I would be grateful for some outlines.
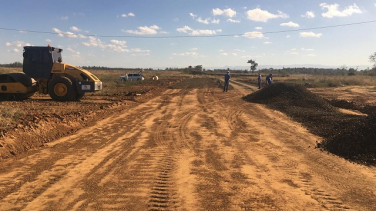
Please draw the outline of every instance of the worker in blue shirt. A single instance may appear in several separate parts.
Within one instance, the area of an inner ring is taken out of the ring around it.
[[[272,74],[270,73],[266,78],[266,83],[267,85],[271,85],[273,81],[272,78]]]
[[[223,92],[227,92],[228,90],[229,83],[230,77],[231,79],[230,73],[228,70],[227,73],[225,76],[224,88]]]

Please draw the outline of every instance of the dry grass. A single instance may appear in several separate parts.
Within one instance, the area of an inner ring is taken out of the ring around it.
[[[291,83],[304,85],[307,87],[323,88],[324,87],[333,87],[354,86],[376,86],[376,76],[365,76],[361,75],[349,76],[340,76],[336,75],[330,76],[323,76],[315,75],[302,74],[298,75],[293,75],[287,76],[273,75],[273,82]],[[250,84],[257,85],[257,76],[253,76],[251,77],[242,77],[241,81],[245,82]],[[265,75],[262,80],[265,82]]]
[[[0,67],[0,74],[14,73],[19,72],[23,72],[22,68],[16,68],[4,67]]]
[[[376,77],[372,76],[364,76],[360,75],[352,76],[326,76],[308,75],[304,74],[306,75],[294,75],[287,77],[277,77],[273,78],[274,80],[275,81],[289,83],[293,83],[306,85],[314,87],[331,87],[352,86],[356,85],[361,86],[376,86]]]
[[[0,115],[0,130],[1,130],[14,123],[21,117],[25,115],[25,114],[24,110],[17,108],[12,108],[1,106]]]

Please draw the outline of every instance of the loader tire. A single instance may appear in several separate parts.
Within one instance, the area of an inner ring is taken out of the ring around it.
[[[50,80],[48,84],[48,92],[51,98],[56,101],[71,101],[75,100],[77,93],[73,84],[71,80],[67,77],[61,76],[57,76]]]

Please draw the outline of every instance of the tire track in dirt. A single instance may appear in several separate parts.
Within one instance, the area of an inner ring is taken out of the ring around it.
[[[49,144],[43,151],[31,153],[26,157],[10,165],[0,173],[0,208],[7,210],[305,210],[375,210],[375,188],[376,180],[374,171],[313,149],[314,143],[320,138],[310,134],[298,124],[279,112],[273,111],[262,106],[242,101],[240,96],[249,91],[236,84],[235,90],[223,94],[220,89],[166,90],[163,95],[144,103],[125,113],[105,119],[93,127],[82,130],[73,135]]]
[[[66,154],[69,154],[75,151],[76,157],[68,156],[59,160],[57,157],[54,161],[50,159],[51,154],[49,152],[45,152],[44,158],[40,158],[41,162],[45,162],[47,159],[52,161],[47,165],[53,166],[53,162],[62,164],[60,165],[56,164],[56,167],[48,170],[49,174],[45,171],[29,180],[34,180],[42,189],[29,184],[25,185],[30,187],[37,192],[44,193],[48,189],[52,189],[50,186],[56,185],[60,179],[52,178],[45,182],[51,185],[46,187],[40,179],[36,177],[50,177],[50,174],[56,174],[63,178],[67,176],[57,170],[62,169],[61,165],[67,166],[72,168],[85,169],[85,165],[81,164],[90,157],[90,155],[82,156],[81,153],[87,154],[87,151],[93,151],[93,155],[97,149],[98,146],[87,147],[83,146],[79,147],[78,140],[80,143],[93,140],[99,142],[100,147],[107,145],[114,141],[113,139],[123,133],[130,134],[134,134],[134,137],[124,137],[120,140],[126,140],[129,145],[124,145],[122,150],[115,146],[104,148],[108,151],[105,153],[108,157],[102,158],[102,164],[97,164],[97,171],[94,168],[90,173],[86,182],[84,181],[81,183],[87,183],[84,185],[88,188],[87,192],[92,192],[97,193],[93,190],[105,191],[92,181],[99,181],[105,177],[107,171],[119,171],[114,167],[117,165],[111,166],[115,163],[127,163],[126,160],[132,158],[132,156],[123,156],[127,153],[126,149],[132,149],[130,143],[134,144],[140,134],[140,129],[137,129],[124,126],[128,124],[132,125],[136,125],[137,118],[129,119],[129,115],[123,115],[117,118],[113,118],[116,120],[114,124],[107,124],[104,128],[100,128],[93,134],[87,134],[79,139],[75,138],[69,140],[59,141],[65,145],[61,147],[69,147]],[[69,207],[72,208],[80,208],[88,206],[101,207],[101,204],[91,203],[87,198],[91,197],[87,194],[82,196],[77,203],[82,205],[78,206],[73,201]],[[136,111],[139,118],[148,118],[155,109],[151,106],[150,108],[143,108]],[[36,194],[32,196],[24,196],[31,199],[29,201],[25,200],[25,203],[29,203],[28,207],[32,207],[31,200],[36,201],[35,198],[42,198]],[[60,148],[59,144],[50,144],[54,148]],[[145,154],[159,154],[154,152],[149,152]],[[164,154],[157,156],[159,158],[166,156]],[[23,178],[19,178],[20,181],[28,181]],[[65,171],[74,171],[68,168],[67,167]],[[104,141],[103,137],[107,137],[108,141]],[[12,201],[9,199],[4,199],[1,201]],[[121,129],[115,132],[114,128]],[[9,189],[12,189],[11,185],[8,185]],[[17,191],[15,195],[21,195]],[[41,166],[40,163],[36,163],[36,165]],[[48,197],[54,198],[52,194]],[[118,151],[111,149],[118,148]],[[11,198],[13,197],[8,194],[7,196]],[[18,207],[22,208],[19,202]],[[23,175],[23,177],[28,177],[27,175]],[[22,187],[20,192],[23,192]],[[76,162],[72,162],[73,159]]]

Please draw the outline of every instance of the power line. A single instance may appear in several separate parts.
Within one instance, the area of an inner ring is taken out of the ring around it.
[[[95,34],[83,35],[86,36],[109,38],[111,37],[114,38],[134,38],[149,39],[176,38],[202,38],[221,37],[242,36],[246,34],[244,33],[240,34],[237,34],[209,35],[194,36],[190,35],[170,36],[147,36],[125,35],[97,35]],[[376,22],[376,20],[372,20],[370,21],[359,22],[344,24],[332,25],[319,27],[315,27],[299,29],[295,29],[278,31],[260,32],[260,33],[265,34],[273,34],[282,33],[293,32],[310,30],[323,29],[339,27],[357,25],[363,24],[374,23]],[[33,33],[46,34],[51,34],[58,35],[62,34],[68,36],[77,36],[80,34],[68,33],[64,33],[41,31],[32,30],[28,30],[9,28],[1,28],[0,26],[0,30],[12,31],[25,32]]]

